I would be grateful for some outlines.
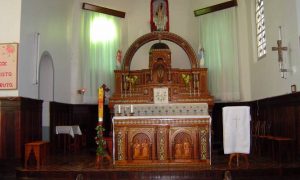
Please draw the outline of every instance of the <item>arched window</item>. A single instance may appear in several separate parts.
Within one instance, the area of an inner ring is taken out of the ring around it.
[[[266,48],[266,41],[265,24],[264,7],[264,1],[262,0],[256,0],[256,28],[257,44],[257,48],[258,58],[260,58],[264,56],[267,53]]]

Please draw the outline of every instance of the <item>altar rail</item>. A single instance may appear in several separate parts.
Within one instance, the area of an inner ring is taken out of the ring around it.
[[[135,116],[156,116],[181,115],[208,115],[208,104],[206,103],[175,103],[171,104],[116,104],[114,107],[114,111],[115,115],[120,116],[130,116],[128,115]]]

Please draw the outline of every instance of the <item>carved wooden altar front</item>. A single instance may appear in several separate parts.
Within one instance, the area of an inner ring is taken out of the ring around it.
[[[207,82],[207,68],[200,67],[195,53],[187,41],[175,34],[167,32],[152,32],[137,39],[128,49],[123,60],[123,69],[115,71],[115,91],[109,102],[109,106],[112,113],[115,104],[143,104],[141,103],[149,104],[154,103],[154,96],[153,89],[162,87],[168,88],[168,103],[208,103],[210,110],[213,105],[213,98],[208,91]],[[174,42],[186,52],[191,65],[190,69],[171,68],[171,51],[166,43],[161,43],[161,40],[166,40]],[[155,40],[160,41],[152,46],[149,52],[149,69],[134,70],[130,70],[131,61],[133,56],[138,49],[146,43]]]
[[[210,134],[210,116],[131,116],[117,116],[113,118],[114,132],[114,154],[114,165],[119,166],[123,166],[138,165],[142,166],[165,165],[210,165],[211,161]]]

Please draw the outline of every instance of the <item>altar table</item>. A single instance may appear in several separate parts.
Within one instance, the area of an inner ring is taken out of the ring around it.
[[[142,166],[165,165],[211,165],[211,119],[209,115],[179,115],[173,116],[170,115],[166,116],[115,116],[113,119],[113,162],[115,166],[124,166],[137,165]]]

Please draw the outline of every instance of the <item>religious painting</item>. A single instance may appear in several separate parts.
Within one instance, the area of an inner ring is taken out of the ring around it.
[[[169,31],[169,17],[168,4],[168,0],[151,0],[151,9],[150,13],[151,18],[150,23],[151,27],[151,31]]]
[[[167,104],[169,102],[168,97],[168,87],[163,87],[161,88],[153,88],[154,102],[154,104],[162,103]]]
[[[18,53],[18,44],[16,43],[4,43],[0,45],[0,90],[4,90],[17,89],[17,77]]]

